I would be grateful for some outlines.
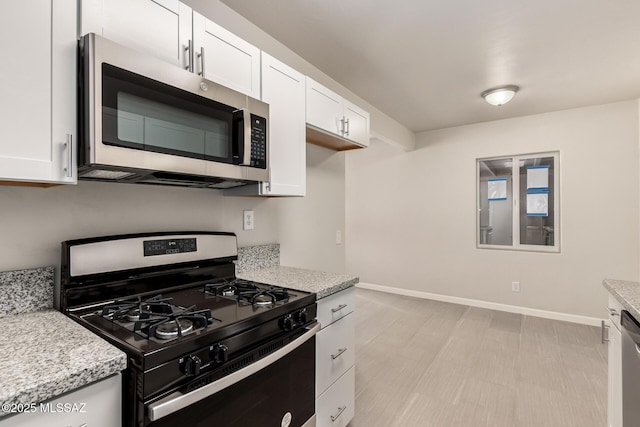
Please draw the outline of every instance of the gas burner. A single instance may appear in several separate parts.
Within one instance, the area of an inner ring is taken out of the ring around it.
[[[219,321],[211,317],[211,310],[207,309],[201,310],[195,310],[195,306],[187,308],[174,307],[174,311],[169,314],[162,314],[143,312],[140,315],[140,319],[136,321],[133,327],[134,332],[139,333],[149,338],[157,338],[163,340],[167,340],[175,338],[200,329],[203,329],[214,323],[219,323]]]
[[[246,305],[252,305],[256,307],[269,307],[274,305],[278,302],[286,302],[289,298],[289,294],[287,289],[253,282],[241,279],[237,279],[228,282],[209,284],[205,285],[204,292],[208,294],[226,297],[235,299],[240,303]]]
[[[214,283],[206,284],[204,290],[205,293],[221,296],[230,297],[237,296],[244,292],[257,290],[259,288],[254,283],[240,279],[236,279],[232,281],[226,281],[219,283]]]
[[[140,308],[133,308],[127,312],[125,316],[126,319],[131,322],[134,322],[139,320],[141,311]]]
[[[265,291],[253,295],[251,299],[252,304],[259,306],[269,306],[275,304],[276,298],[272,293]]]
[[[173,339],[180,335],[183,335],[193,330],[193,322],[187,319],[175,319],[177,320],[168,321],[157,326],[155,330],[155,336],[160,339],[165,340]]]

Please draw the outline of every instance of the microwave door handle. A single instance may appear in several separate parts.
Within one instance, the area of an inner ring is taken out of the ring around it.
[[[243,121],[243,130],[244,128],[242,146],[243,148],[241,154],[242,161],[241,161],[240,165],[249,166],[251,161],[251,120],[250,113],[248,109],[242,109]]]

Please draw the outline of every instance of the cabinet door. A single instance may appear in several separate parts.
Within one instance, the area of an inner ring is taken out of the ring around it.
[[[75,182],[74,154],[67,143],[75,138],[75,93],[76,41],[75,32],[77,11],[75,0],[64,0],[53,2],[49,0],[35,0],[27,2],[7,2],[0,18],[0,36],[3,41],[3,54],[7,60],[0,62],[0,92],[2,96],[0,102],[0,180],[67,183]]]
[[[37,404],[35,412],[31,412],[13,416],[0,418],[0,427],[73,426],[110,427],[117,427],[121,425],[121,409],[122,405],[121,392],[121,375],[117,374],[44,403]]]
[[[344,118],[345,122],[344,127],[344,137],[357,143],[363,146],[369,146],[369,124],[370,116],[368,112],[353,104],[345,100],[344,103]]]
[[[264,183],[262,193],[266,195],[279,195],[304,196],[306,191],[306,152],[305,129],[305,76],[262,51],[262,101],[269,103],[269,152],[270,184]]]
[[[194,72],[202,74],[208,79],[260,100],[260,50],[232,33],[196,12],[193,12],[193,33],[195,56]]]
[[[189,52],[184,48],[188,47],[192,32],[192,9],[177,0],[82,0],[81,15],[80,36],[92,32],[102,36],[122,45],[153,55],[170,63],[183,67],[188,68],[190,60]]]
[[[343,98],[307,76],[306,83],[307,103],[306,118],[306,122],[311,125],[334,134],[342,135],[343,124],[342,120],[343,116]]]

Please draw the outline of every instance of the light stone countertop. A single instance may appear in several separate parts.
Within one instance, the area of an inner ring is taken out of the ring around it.
[[[603,286],[612,294],[635,319],[640,321],[640,282],[609,279],[605,279],[603,282]]]
[[[274,285],[316,293],[318,299],[323,298],[335,293],[353,286],[359,282],[359,278],[355,276],[296,268],[283,266],[276,266],[237,274],[238,278]]]
[[[127,364],[126,354],[56,310],[43,310],[27,313],[17,314],[0,319],[0,329],[5,337],[0,344],[0,404],[9,403],[36,404],[120,372],[126,368]],[[7,415],[0,411],[0,416]]]

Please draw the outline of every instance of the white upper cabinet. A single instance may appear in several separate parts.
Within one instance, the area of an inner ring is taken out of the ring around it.
[[[183,68],[189,69],[191,60],[189,48],[192,37],[192,9],[177,0],[81,0],[81,15],[79,36],[92,32],[123,45],[152,55]]]
[[[364,146],[369,146],[369,131],[370,123],[369,125],[370,116],[368,112],[346,100],[344,100],[344,123],[343,136],[346,138]]]
[[[0,63],[0,141],[0,181],[21,181],[47,183],[76,183],[75,156],[76,130],[76,31],[77,5],[76,0],[32,0],[27,2],[12,1],[5,4],[0,19],[0,32],[5,60]]]
[[[365,147],[369,145],[369,138],[370,114],[307,76],[306,83],[306,121],[309,126],[307,130],[307,141],[333,149],[342,150]],[[341,138],[337,140],[334,136]]]
[[[268,140],[268,156],[270,171],[270,182],[263,183],[230,189],[225,191],[225,195],[297,196],[304,196],[306,192],[305,89],[305,76],[297,71],[262,51],[261,70],[262,101],[269,103]]]
[[[269,163],[271,171],[269,184],[263,183],[264,189],[263,194],[270,195],[304,196],[306,192],[306,152],[305,129],[305,76],[263,52],[262,57],[262,101],[269,104]]]
[[[193,71],[215,82],[260,100],[260,86],[260,50],[217,24],[194,11],[193,20],[194,62]]]
[[[317,82],[307,77],[306,87],[307,97],[307,106],[306,119],[307,123],[332,133],[340,135],[342,130],[343,110],[343,98]]]

